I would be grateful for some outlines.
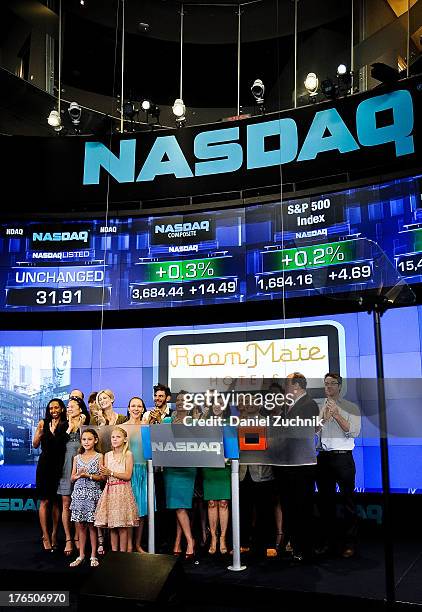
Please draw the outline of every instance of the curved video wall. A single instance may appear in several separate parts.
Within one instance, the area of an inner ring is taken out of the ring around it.
[[[422,281],[422,236],[421,175],[376,185],[281,202],[277,201],[251,206],[180,215],[96,219],[9,221],[3,223],[0,244],[0,310],[11,312],[97,310],[103,307],[110,310],[203,305],[282,298],[362,292],[380,285],[394,285],[400,275],[411,285]]]
[[[87,395],[93,390],[112,388],[116,395],[115,410],[125,414],[128,401],[133,395],[142,395],[148,408],[152,406],[152,386],[158,381],[169,384],[174,394],[181,388],[190,389],[193,380],[200,378],[210,388],[216,388],[221,378],[245,379],[245,391],[252,385],[258,390],[264,379],[280,379],[287,374],[299,370],[311,381],[323,377],[329,370],[340,372],[344,379],[344,395],[359,405],[362,415],[362,430],[354,453],[357,467],[357,490],[362,491],[381,491],[381,477],[373,327],[371,316],[364,312],[298,319],[217,325],[98,330],[2,331],[0,338],[0,488],[34,487],[37,452],[32,448],[31,440],[39,419],[43,417],[47,403],[53,397],[67,398],[71,389],[80,387]],[[391,485],[394,492],[422,493],[422,472],[421,433],[422,310],[420,306],[388,311],[383,318],[383,338],[389,432]],[[311,392],[319,403],[323,401],[323,391],[310,381]]]

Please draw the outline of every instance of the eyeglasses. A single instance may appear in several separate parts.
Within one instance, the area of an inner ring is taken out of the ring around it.
[[[324,386],[327,387],[334,386],[338,386],[339,384],[339,382],[335,381],[331,381],[333,382],[324,382]]]

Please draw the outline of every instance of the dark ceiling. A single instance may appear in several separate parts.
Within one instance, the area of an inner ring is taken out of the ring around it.
[[[85,106],[118,116],[121,81],[121,48],[122,6],[125,11],[125,99],[139,101],[146,96],[164,108],[161,115],[163,125],[173,125],[170,107],[179,94],[180,78],[180,2],[172,0],[85,0],[62,0],[63,14],[63,62],[62,79],[63,99],[75,99]],[[188,123],[205,123],[236,114],[237,98],[237,66],[238,2],[223,0],[212,2],[193,0],[184,4],[183,97],[188,109]],[[261,78],[266,85],[266,112],[291,107],[293,103],[294,71],[294,2],[290,0],[260,0],[241,3],[240,102],[244,112],[254,112],[250,88],[255,78]],[[339,62],[346,62],[350,54],[350,14],[351,0],[299,0],[298,5],[298,82],[301,89],[307,72],[316,70],[323,78],[334,73]],[[45,34],[58,38],[58,0],[48,2],[50,9],[36,0],[14,0],[0,4],[0,48],[5,40],[12,47],[15,32],[26,25],[39,33],[38,53],[41,58],[40,64],[45,66]],[[27,115],[31,116],[32,108],[38,108],[34,116],[39,116],[38,101],[44,96],[36,94],[37,103],[33,106],[27,93],[17,106],[11,93],[3,97],[3,110],[7,105],[9,118],[15,112],[18,127],[23,99],[27,98]],[[54,99],[44,95],[45,109],[39,120],[44,123]],[[139,28],[139,23],[146,23],[150,26],[147,32]],[[38,52],[33,38],[30,52]],[[3,64],[12,74],[15,68]],[[42,88],[43,83],[34,83]]]
[[[235,107],[237,100],[237,45],[238,19],[234,2],[196,3],[184,3],[183,96],[190,107]],[[146,0],[141,4],[132,0],[125,0],[125,96],[136,100],[147,96],[162,105],[171,105],[178,93],[180,64],[180,3],[173,0]],[[293,85],[294,25],[294,3],[290,0],[263,0],[242,5],[241,52],[240,83],[242,106],[251,105],[250,87],[255,78],[262,78],[267,88],[267,109],[291,106]],[[121,1],[109,0],[99,3],[86,0],[84,8],[75,0],[66,10],[63,52],[63,82],[68,86],[116,97],[120,86],[120,53]],[[298,23],[299,38],[304,41],[316,36],[324,68],[335,71],[336,65],[328,65],[349,54],[348,44],[350,24],[350,0],[326,0],[322,3],[309,0],[301,0]],[[150,24],[150,29],[146,34],[138,31],[139,22]],[[304,66],[305,75],[311,68]]]

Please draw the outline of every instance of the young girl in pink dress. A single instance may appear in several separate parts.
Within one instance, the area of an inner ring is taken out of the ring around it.
[[[112,451],[105,453],[104,466],[100,468],[100,473],[107,478],[107,483],[98,503],[95,515],[95,527],[110,527],[111,550],[125,552],[128,548],[128,536],[129,528],[137,526],[139,522],[137,505],[131,487],[131,480],[133,468],[133,456],[128,447],[128,441],[127,432],[118,426],[112,430],[111,437]]]

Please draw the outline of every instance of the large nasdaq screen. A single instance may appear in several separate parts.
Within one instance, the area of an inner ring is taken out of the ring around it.
[[[180,215],[132,217],[59,220],[52,215],[50,219],[2,223],[0,242],[0,311],[33,311],[119,309],[132,309],[174,306],[195,306],[257,300],[363,292],[401,277],[410,285],[422,282],[422,223],[421,176],[381,184],[314,196],[227,209]]]

